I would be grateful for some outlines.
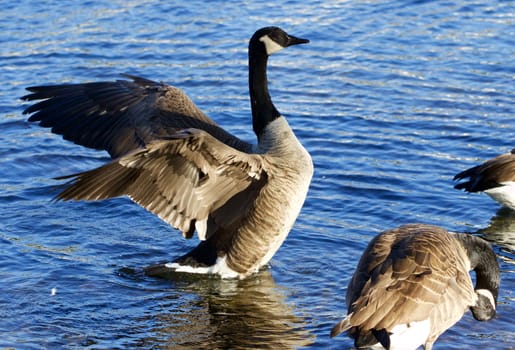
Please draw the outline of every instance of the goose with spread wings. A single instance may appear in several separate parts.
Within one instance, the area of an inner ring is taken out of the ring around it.
[[[62,200],[99,200],[122,196],[126,196],[181,231],[184,237],[191,238],[196,230],[200,243],[193,250],[169,263],[158,264],[148,268],[146,273],[160,275],[171,271],[217,274],[224,278],[245,278],[267,264],[289,233],[303,205],[313,173],[313,165],[310,155],[301,144],[286,120],[275,107],[269,95],[267,79],[267,62],[270,55],[286,47],[310,42],[288,34],[278,27],[266,27],[255,32],[249,43],[249,83],[253,130],[257,136],[257,144],[248,143],[227,132],[206,115],[179,88],[129,75],[130,80],[30,87],[25,100],[41,100],[23,111],[32,114],[29,119],[79,145],[107,151],[113,159],[110,163],[93,170],[62,177],[71,179],[70,184],[56,198]]]
[[[459,320],[469,307],[475,319],[482,321],[490,320],[495,316],[500,280],[499,266],[494,252],[489,244],[481,238],[469,234],[451,233],[437,226],[422,224],[408,224],[379,234],[369,243],[362,256],[347,289],[346,298],[348,311],[347,316],[332,328],[331,338],[346,330],[353,339],[357,348],[376,348],[414,350],[422,346],[426,350],[430,350],[439,336]],[[474,288],[469,272],[474,269],[476,276],[476,283]]]
[[[454,176],[454,180],[466,180],[455,185],[454,188],[458,189],[462,189],[468,192],[483,192],[499,203],[508,208],[515,210],[515,148],[508,153],[502,154],[488,160],[481,164],[463,171]]]

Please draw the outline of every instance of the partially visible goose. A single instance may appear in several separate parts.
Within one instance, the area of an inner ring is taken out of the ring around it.
[[[72,178],[72,183],[56,197],[61,200],[99,200],[125,195],[182,232],[184,237],[190,238],[196,230],[201,242],[195,249],[171,263],[158,265],[146,270],[150,274],[161,274],[167,271],[177,271],[218,274],[225,278],[243,278],[257,271],[269,261],[287,236],[303,205],[313,173],[312,159],[298,140],[286,120],[273,105],[268,91],[266,71],[268,56],[288,46],[310,42],[293,36],[276,27],[267,27],[256,31],[249,43],[249,83],[253,127],[259,142],[254,146],[239,139],[225,131],[198,109],[182,91],[174,87],[132,76],[133,81],[124,81],[31,87],[25,100],[45,99],[26,109],[24,113],[34,113],[29,120],[36,121],[67,139],[88,147],[107,150],[115,160],[99,168],[62,178]]]
[[[509,153],[503,154],[489,160],[479,165],[458,173],[453,180],[459,180],[468,178],[468,181],[462,182],[455,185],[454,188],[459,189],[463,189],[468,192],[483,192],[487,194],[493,199],[504,206],[515,210],[515,148]]]
[[[416,349],[422,345],[429,350],[440,335],[458,321],[469,307],[475,319],[483,321],[491,319],[496,314],[496,305],[500,280],[499,267],[494,253],[489,244],[480,238],[466,234],[454,234],[435,226],[419,224],[410,224],[381,233],[371,241],[362,256],[347,289],[346,299],[348,310],[347,316],[332,328],[331,338],[347,330],[358,348],[376,345],[389,349]],[[474,289],[469,273],[470,269],[476,272],[476,285]]]

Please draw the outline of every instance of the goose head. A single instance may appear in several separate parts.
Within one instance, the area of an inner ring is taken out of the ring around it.
[[[276,52],[293,45],[309,43],[308,39],[300,38],[290,35],[280,28],[271,26],[262,28],[255,32],[249,43],[249,53],[269,56]]]
[[[470,308],[471,311],[474,318],[479,321],[487,321],[493,318],[496,314],[496,305],[497,301],[496,299],[496,295],[490,291],[486,289],[476,289],[476,294],[478,298],[476,304]]]
[[[486,321],[492,319],[496,314],[496,307],[500,284],[500,271],[496,256],[490,244],[484,240],[476,236],[468,234],[456,234],[456,236],[466,250],[471,269],[476,273],[476,284],[474,288],[477,298],[475,305],[471,306],[470,309],[474,318],[479,321]]]
[[[287,47],[300,44],[309,43],[309,40],[290,35],[280,28],[276,27],[265,27],[256,31],[250,40],[248,52],[249,58],[249,90],[253,120],[253,129],[257,136],[259,142],[264,129],[273,121],[281,116],[273,104],[269,94],[267,76],[267,62],[270,55]]]

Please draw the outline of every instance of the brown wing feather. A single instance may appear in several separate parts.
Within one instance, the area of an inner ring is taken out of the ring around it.
[[[424,320],[431,317],[437,305],[448,299],[447,295],[454,297],[458,294],[463,303],[453,301],[461,311],[460,317],[474,295],[470,281],[462,271],[468,271],[464,258],[465,254],[455,239],[444,230],[437,227],[426,225],[406,225],[379,235],[368,246],[349,285],[347,296],[349,307],[349,323],[365,331],[373,329],[392,329],[395,325]],[[463,290],[471,290],[463,296]]]
[[[205,239],[208,216],[237,194],[243,191],[264,176],[261,156],[242,153],[227,146],[204,131],[193,129],[188,129],[175,134],[165,140],[155,141],[147,145],[145,149],[134,152],[97,169],[65,177],[73,179],[71,184],[56,197],[60,200],[97,200],[127,195],[133,200],[174,227],[180,229],[186,237],[191,237],[196,225],[202,229],[198,232],[201,239]]]
[[[455,189],[464,189],[469,192],[473,192],[484,191],[497,186],[502,182],[515,181],[515,148],[509,153],[500,155],[481,164],[461,172],[454,177],[454,180],[469,178],[469,181],[468,181],[455,185]]]
[[[27,88],[31,93],[21,98],[29,101],[42,100],[25,109],[24,114],[32,114],[28,121],[37,121],[42,127],[51,127],[54,133],[62,135],[66,139],[87,147],[108,151],[113,158],[120,157],[163,137],[170,136],[179,129],[194,128],[206,131],[222,142],[241,151],[250,151],[251,145],[241,140],[222,129],[193,103],[183,91],[175,87],[138,77],[125,75],[133,81],[123,80],[77,84],[68,84],[48,86],[37,86]]]

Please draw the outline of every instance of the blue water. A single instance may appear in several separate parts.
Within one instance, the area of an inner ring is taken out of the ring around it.
[[[249,2],[192,0],[183,2],[136,1],[47,1],[5,0],[0,16],[0,229],[0,348],[119,348],[294,349],[349,349],[353,343],[344,335],[329,340],[329,330],[345,313],[345,288],[362,251],[370,239],[382,230],[410,222],[422,222],[480,235],[491,241],[500,261],[502,282],[496,319],[486,323],[475,322],[469,313],[439,339],[434,349],[514,349],[515,213],[503,210],[485,194],[466,194],[453,189],[452,175],[515,147],[515,7],[511,1],[342,1],[293,0],[280,4],[259,0]],[[288,119],[313,158],[316,170],[306,203],[290,235],[267,269],[246,281],[222,281],[216,278],[183,276],[171,281],[146,277],[137,272],[141,267],[180,255],[198,242],[185,240],[157,218],[124,198],[95,203],[52,203],[59,182],[52,178],[95,167],[108,160],[107,153],[92,151],[62,140],[45,129],[29,123],[21,112],[26,105],[19,100],[27,86],[51,83],[80,82],[117,79],[119,73],[130,73],[180,86],[206,113],[233,133],[253,141],[247,92],[247,41],[257,28],[267,25],[279,25],[294,35],[311,39],[311,44],[290,48],[272,57],[269,66],[270,92],[277,107]]]

